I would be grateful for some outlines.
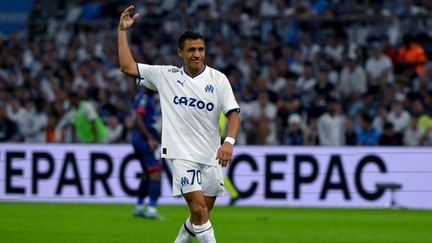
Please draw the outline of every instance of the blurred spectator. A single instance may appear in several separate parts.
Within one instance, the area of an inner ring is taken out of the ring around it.
[[[303,55],[303,59],[306,61],[310,62],[314,60],[315,60],[315,55],[321,51],[321,47],[317,44],[312,41],[312,38],[310,33],[304,33],[302,36],[302,38],[300,44],[300,48],[301,52]]]
[[[326,100],[327,100],[329,96],[333,93],[335,89],[334,85],[330,82],[329,81],[329,74],[327,69],[325,68],[321,68],[319,71],[318,75],[318,79],[316,84],[314,88],[315,94],[317,96],[321,97]]]
[[[0,103],[0,142],[18,142],[20,137],[19,134],[17,125],[13,121],[8,118],[7,117],[6,113],[5,106],[4,104]]]
[[[313,90],[316,84],[317,84],[317,80],[315,78],[313,70],[312,63],[308,62],[307,61],[304,65],[304,71],[302,75],[298,78],[296,82],[297,84],[297,88],[302,95],[302,104],[307,107],[309,107],[313,99]]]
[[[65,138],[64,131],[60,130],[57,130],[58,119],[59,118],[52,114],[48,116],[48,120],[45,132],[45,136],[46,142],[50,143],[54,143],[58,142],[57,138],[61,139],[60,140],[60,141],[64,141]],[[58,132],[59,132],[59,134],[55,134]]]
[[[417,98],[409,99],[408,98],[409,106],[409,112],[413,118],[413,116],[418,117],[424,113],[424,109],[423,104],[421,100],[422,99],[415,97]]]
[[[289,69],[289,71],[297,75],[301,75],[303,73],[304,69],[304,59],[303,54],[301,50],[296,49],[294,52],[294,57],[288,61]]]
[[[353,93],[360,95],[366,92],[367,88],[367,82],[365,70],[362,66],[357,64],[356,58],[355,54],[349,54],[345,59],[345,64],[341,72],[338,88],[341,95],[344,99],[350,98]]]
[[[318,120],[318,132],[319,140],[321,145],[330,146],[339,146],[344,145],[345,141],[344,140],[344,117],[339,113],[341,112],[340,107],[339,101],[334,97],[330,97],[327,101],[327,112],[320,116]]]
[[[277,110],[275,105],[270,102],[267,91],[260,91],[258,95],[258,100],[251,102],[248,109],[249,113],[249,117],[248,119],[251,124],[248,131],[248,143],[255,144],[260,144],[273,145],[278,144],[277,137],[276,124],[276,120]]]
[[[115,114],[119,120],[119,121],[123,122],[125,117],[129,114],[131,109],[130,105],[122,95],[116,95],[114,99],[115,112],[116,112]]]
[[[367,59],[366,64],[366,71],[368,75],[369,84],[369,88],[376,92],[378,87],[388,83],[393,83],[394,79],[393,74],[393,66],[391,61],[389,57],[383,54],[382,49],[382,44],[376,41],[372,45],[372,55]]]
[[[110,143],[119,143],[121,140],[122,133],[124,128],[122,124],[120,123],[119,122],[118,118],[114,115],[110,115],[107,119],[107,133],[106,137],[105,142]]]
[[[132,115],[128,114],[124,119],[124,124],[123,129],[121,135],[121,142],[124,143],[131,143],[132,141],[132,133],[134,125],[134,119],[135,119]]]
[[[262,0],[260,6],[260,16],[267,17],[275,17],[279,14],[279,10],[277,5],[277,1],[275,0]]]
[[[388,111],[385,105],[381,105],[378,111],[377,115],[373,120],[372,125],[373,127],[379,129],[381,132],[383,129],[384,125],[388,120]]]
[[[360,117],[360,128],[358,132],[357,133],[357,140],[359,145],[368,146],[374,146],[379,144],[379,139],[381,135],[381,132],[377,129],[371,126],[372,121],[371,117],[365,112],[361,112]]]
[[[42,102],[39,100],[33,101],[35,100],[27,100],[24,105],[25,109],[25,113],[18,119],[19,129],[23,137],[25,143],[42,143],[46,141],[45,132],[46,127],[48,122],[48,117],[43,111],[41,106]]]
[[[58,125],[58,129],[62,129],[68,125],[73,125],[75,130],[74,137],[74,142],[89,143],[101,143],[105,141],[107,133],[107,129],[105,125],[96,111],[96,110],[91,102],[86,100],[79,97],[77,93],[70,93],[69,96],[70,100],[71,108],[62,118]]]
[[[420,115],[418,122],[419,128],[424,131],[428,130],[428,129],[432,128],[432,90],[430,90],[425,98],[425,109],[423,110],[423,114]]]
[[[393,128],[395,132],[403,132],[406,127],[408,127],[410,120],[410,116],[409,112],[403,109],[403,106],[401,102],[397,101],[394,101],[392,105],[392,109],[388,115],[387,117],[387,121],[393,124]]]
[[[399,67],[409,70],[414,70],[418,74],[424,73],[424,65],[427,60],[424,48],[423,47],[413,42],[412,37],[409,33],[403,36],[403,42],[399,49],[399,54],[398,59],[399,63]]]
[[[248,103],[247,103],[241,98],[241,94],[238,92],[234,92],[234,94],[241,110],[240,115],[241,122],[239,130],[237,135],[236,142],[240,145],[246,145],[247,143],[247,132],[249,129],[250,123],[249,125],[248,118],[249,114]]]
[[[388,36],[387,35],[383,35],[381,38],[381,42],[383,47],[383,53],[389,57],[391,60],[394,68],[397,64],[398,60],[398,50],[392,46],[392,45]]]
[[[350,117],[345,117],[344,122],[345,120],[344,125],[345,145],[351,146],[355,146],[358,144],[357,141],[357,135],[356,133],[353,119]]]
[[[405,130],[404,134],[403,135],[403,145],[410,146],[418,146],[420,145],[420,141],[424,133],[424,131],[421,131],[418,126],[418,118],[415,116],[411,116],[411,119],[409,125]]]
[[[379,140],[379,145],[392,146],[398,146],[402,145],[402,134],[398,132],[395,131],[394,128],[393,124],[390,122],[386,122],[383,127],[383,132],[380,137]]]
[[[316,118],[311,118],[309,121],[308,127],[305,134],[305,145],[320,145],[320,143],[318,133],[318,119]]]
[[[427,67],[423,73],[419,74],[417,78],[415,78],[412,82],[412,91],[422,95],[427,95],[428,90],[432,90],[432,64],[429,64],[425,67]]]
[[[47,14],[42,7],[42,5],[37,1],[34,2],[33,8],[28,16],[28,37],[30,41],[31,41],[37,38],[40,38],[46,35],[48,28],[48,23],[49,19]]]
[[[16,123],[18,123],[21,118],[25,115],[26,109],[23,107],[22,106],[21,101],[17,98],[12,98],[8,104],[7,103],[6,109],[7,113],[7,117]]]
[[[289,116],[288,121],[288,127],[285,132],[284,140],[283,144],[288,145],[304,145],[305,143],[305,134],[303,128],[302,130],[301,118],[298,114],[294,113]]]
[[[288,128],[288,124],[289,116],[294,113],[300,114],[303,115],[304,111],[303,106],[302,108],[301,103],[300,96],[294,93],[291,93],[291,88],[286,89],[288,97],[279,97],[281,98],[277,103],[277,109],[278,107],[277,116],[277,127],[278,131],[284,131]],[[280,134],[279,140],[283,143],[283,134]],[[290,81],[288,85],[286,87],[295,85],[294,83]]]
[[[424,130],[419,142],[419,145],[424,146],[432,146],[432,127],[430,127],[425,130]]]
[[[395,12],[399,15],[406,16],[411,16],[420,14],[424,14],[426,11],[425,9],[415,4],[413,0],[404,0],[401,2],[403,3],[398,5],[397,12]]]
[[[345,51],[344,47],[337,37],[336,34],[332,33],[327,34],[326,43],[324,47],[324,53],[326,53],[334,62],[338,64],[341,63],[343,56],[344,51]]]
[[[98,20],[101,16],[102,9],[102,5],[101,2],[94,0],[88,0],[90,1],[85,1],[82,7],[81,16],[80,15],[81,20],[86,21],[93,21]]]
[[[100,89],[98,92],[98,106],[99,104],[98,110],[101,117],[104,122],[106,123],[109,116],[112,115],[116,114],[116,109],[114,105],[112,105],[109,99],[110,99],[110,93],[107,91],[103,89]]]

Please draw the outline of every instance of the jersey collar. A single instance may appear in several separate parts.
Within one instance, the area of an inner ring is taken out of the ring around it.
[[[203,70],[193,77],[194,76],[191,76],[186,70],[184,65],[183,68],[183,72],[189,76],[189,77],[193,79],[197,77],[203,73],[206,69],[207,66],[205,64]]]

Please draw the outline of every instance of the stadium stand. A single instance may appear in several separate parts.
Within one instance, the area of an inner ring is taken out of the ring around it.
[[[360,133],[363,138],[371,131],[382,133],[383,125],[389,123],[401,135],[404,146],[431,146],[432,139],[432,64],[428,62],[432,57],[432,1],[399,1],[389,0],[365,1],[312,0],[306,1],[284,0],[228,1],[206,0],[166,0],[162,1],[140,1],[136,7],[141,16],[129,35],[137,61],[152,64],[168,63],[181,66],[175,47],[177,36],[186,29],[193,29],[202,33],[207,39],[207,64],[223,71],[229,78],[241,107],[242,125],[238,140],[240,144],[291,144],[292,139],[286,139],[293,121],[300,124],[296,145],[317,145],[321,144],[358,145],[356,133]],[[118,70],[116,28],[120,12],[125,6],[123,1],[69,1],[35,1],[28,17],[26,31],[0,34],[0,104],[6,108],[7,118],[16,125],[20,134],[13,136],[13,141],[40,143],[51,142],[78,142],[72,128],[62,121],[70,109],[70,92],[90,100],[103,120],[113,130],[110,143],[130,143],[131,101],[137,89],[133,81]],[[409,59],[400,59],[400,50],[409,51],[409,46],[402,45],[407,38],[416,45]],[[368,117],[370,131],[362,128],[363,117]],[[411,57],[416,53],[426,56],[421,58]],[[328,112],[328,102],[332,103],[332,111]],[[422,60],[411,64],[409,60]],[[10,139],[0,137],[0,142]]]

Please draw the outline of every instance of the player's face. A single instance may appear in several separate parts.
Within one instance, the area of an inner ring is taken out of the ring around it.
[[[184,45],[182,49],[179,48],[178,51],[179,56],[183,58],[187,70],[193,74],[195,74],[199,72],[203,69],[204,65],[205,51],[204,41],[201,39],[192,40],[194,39],[189,39],[185,40]]]

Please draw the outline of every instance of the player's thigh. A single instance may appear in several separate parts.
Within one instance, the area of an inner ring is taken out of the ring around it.
[[[224,192],[224,182],[222,168],[218,165],[205,165],[202,171],[202,181],[203,195],[208,197],[212,197],[223,196]]]
[[[173,176],[173,195],[176,196],[180,195],[184,195],[190,192],[198,191],[202,191],[202,166],[198,163],[186,160],[175,159],[171,161]]]

